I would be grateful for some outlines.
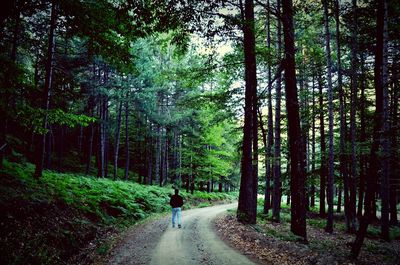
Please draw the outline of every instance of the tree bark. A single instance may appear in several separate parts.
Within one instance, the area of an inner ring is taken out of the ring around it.
[[[365,84],[366,76],[364,66],[365,58],[363,53],[361,53],[361,84],[360,107],[360,143],[365,144],[367,140],[366,129],[366,114],[365,116],[366,100],[365,94],[366,86],[366,82]],[[361,217],[363,213],[363,205],[365,186],[366,173],[367,161],[367,155],[361,152],[360,157],[359,191],[358,196],[358,203],[357,216]]]
[[[333,137],[333,91],[332,87],[331,60],[330,37],[329,25],[328,10],[328,5],[327,0],[323,0],[324,10],[324,17],[326,49],[327,71],[328,93],[328,114],[329,118],[328,133],[329,137],[328,152],[328,166],[327,189],[327,198],[328,208],[327,223],[325,229],[326,232],[331,233],[333,232],[333,201],[334,193],[333,195],[334,181],[334,160]]]
[[[380,137],[381,147],[381,153],[380,165],[381,193],[381,236],[383,240],[388,241],[390,240],[389,233],[389,210],[390,188],[390,148],[391,144],[390,141],[389,104],[388,79],[388,12],[386,0],[384,0],[383,16],[382,45],[382,76],[381,80],[382,84],[382,128]]]
[[[130,159],[129,140],[129,90],[126,95],[125,108],[125,176],[125,180],[128,180],[129,176],[130,163]]]
[[[359,254],[363,242],[365,237],[368,226],[374,216],[373,207],[375,203],[375,196],[378,174],[382,177],[385,174],[384,169],[384,163],[382,163],[382,155],[380,155],[381,136],[381,132],[384,128],[384,97],[385,86],[387,83],[385,79],[387,76],[387,69],[385,66],[387,62],[387,54],[384,50],[387,48],[385,39],[387,36],[387,0],[378,0],[377,21],[377,31],[375,55],[374,81],[375,85],[376,106],[375,110],[374,123],[373,140],[371,148],[370,165],[366,181],[367,183],[367,188],[365,194],[364,214],[360,222],[360,226],[351,250],[352,256],[356,258]],[[385,236],[382,232],[383,238]],[[382,219],[382,225],[384,222]]]
[[[280,136],[281,132],[281,74],[279,73],[276,83],[276,95],[275,118],[275,134],[274,157],[274,168],[273,166],[274,174],[273,173],[274,179],[273,196],[275,199],[273,200],[272,217],[274,221],[279,222],[280,220],[281,196],[281,140]],[[282,59],[281,58],[281,22],[278,18],[277,27],[277,42],[278,60]],[[280,11],[281,7],[280,0],[277,0],[278,15],[280,15]]]
[[[119,104],[117,104],[117,108],[116,112],[117,114],[116,127],[115,139],[114,148],[115,149],[114,156],[114,168],[113,177],[115,181],[118,177],[118,173],[117,175],[118,169],[118,158],[119,152],[120,136],[120,132],[122,117],[122,110],[123,104],[122,99],[119,99]]]
[[[398,85],[399,79],[397,65],[393,67],[392,76],[393,80],[392,84],[392,89],[393,93],[391,103],[392,108],[391,115],[391,142],[392,150],[391,154],[390,175],[391,179],[390,192],[390,225],[394,226],[398,225],[397,210],[397,190],[399,178],[396,174],[400,165],[399,166],[398,152],[397,154],[398,146],[398,138],[397,140],[398,133],[398,129],[400,125],[398,117],[399,88]],[[398,61],[398,56],[394,61]]]
[[[320,205],[319,212],[320,217],[322,218],[326,217],[326,209],[325,205],[326,195],[326,178],[327,174],[326,159],[326,147],[324,119],[324,110],[322,84],[322,78],[320,74],[318,78],[319,98],[319,108],[320,114],[319,112],[320,120],[320,146],[321,152],[320,175],[320,196],[319,201]]]
[[[47,54],[46,67],[46,72],[43,96],[42,108],[45,112],[43,120],[43,128],[47,130],[48,122],[48,112],[50,105],[50,94],[52,89],[53,69],[53,61],[55,50],[55,34],[57,18],[56,9],[57,11],[57,4],[55,0],[52,1],[51,13],[49,34]],[[43,133],[41,141],[38,148],[37,158],[35,172],[34,174],[35,178],[40,178],[42,175],[44,160],[46,141],[46,137],[47,133]]]
[[[313,176],[311,185],[310,196],[310,207],[315,207],[315,187],[314,180],[315,182],[316,163],[315,158],[316,160],[316,136],[315,138],[316,132],[316,124],[315,120],[317,116],[316,110],[315,89],[315,78],[313,75],[312,90],[312,112],[311,141],[311,175]]]
[[[305,164],[306,156],[304,148],[302,133],[300,126],[299,107],[296,83],[294,35],[293,12],[292,0],[282,0],[283,12],[283,22],[285,49],[285,80],[286,104],[288,119],[289,153],[290,153],[291,169],[291,194],[292,198],[291,213],[291,230],[294,234],[303,238],[303,240],[307,240],[306,225],[306,179]]]
[[[239,222],[252,224],[256,223],[257,197],[257,180],[254,175],[253,158],[253,147],[254,135],[253,131],[258,129],[253,127],[255,123],[253,120],[254,97],[256,97],[257,85],[256,67],[255,44],[254,19],[254,4],[252,0],[245,0],[243,28],[244,40],[243,39],[244,49],[245,77],[245,111],[242,148],[241,175],[241,180],[239,196],[239,201],[237,213],[237,218]]]
[[[356,0],[352,0],[352,12],[353,16],[352,27],[352,34],[351,41],[352,39],[351,50],[351,86],[350,119],[350,130],[351,148],[351,152],[350,173],[348,178],[349,190],[349,202],[344,206],[349,208],[346,212],[347,226],[348,232],[352,233],[356,233],[356,189],[357,169],[356,146],[356,117],[357,95],[357,87],[358,81],[357,72],[358,70],[357,63],[357,5]]]
[[[269,166],[268,159],[267,144],[268,146],[267,135],[267,131],[264,126],[264,123],[263,123],[261,110],[259,108],[258,112],[259,116],[259,126],[261,130],[262,138],[264,149],[265,162],[264,160],[266,172],[265,173],[265,182],[264,197],[263,212],[264,214],[268,214],[269,210],[271,207],[271,196],[270,181],[271,181],[269,173],[267,169]]]

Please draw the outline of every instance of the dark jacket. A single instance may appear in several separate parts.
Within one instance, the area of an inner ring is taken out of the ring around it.
[[[173,195],[170,200],[170,204],[172,207],[173,208],[181,207],[183,204],[183,198],[179,195]]]

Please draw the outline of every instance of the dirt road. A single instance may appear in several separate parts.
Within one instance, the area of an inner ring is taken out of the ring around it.
[[[153,265],[186,264],[194,265],[199,264],[212,265],[235,264],[242,265],[254,263],[244,256],[225,244],[215,233],[211,220],[228,209],[236,207],[236,204],[230,204],[183,211],[182,216],[183,224],[181,229],[171,227],[171,223],[169,219],[165,218],[148,223],[129,232],[123,240],[114,250],[109,259],[108,264],[149,264]]]

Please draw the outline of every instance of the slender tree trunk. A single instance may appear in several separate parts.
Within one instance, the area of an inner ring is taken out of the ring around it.
[[[271,187],[270,183],[272,179],[272,157],[273,135],[273,127],[272,104],[272,95],[271,66],[271,62],[269,62],[267,68],[268,87],[267,96],[268,107],[267,124],[267,137],[266,142],[264,138],[265,158],[265,176],[266,184],[265,191],[264,210],[264,214],[268,214],[268,212],[271,207]],[[266,22],[267,34],[267,47],[269,51],[271,48],[270,25],[271,21],[270,20],[269,5],[270,3],[269,0],[267,2],[267,18]],[[265,135],[265,129],[264,132]]]
[[[42,109],[45,111],[43,122],[43,128],[47,130],[48,122],[48,117],[47,112],[50,106],[50,94],[52,89],[53,69],[53,61],[55,50],[55,33],[57,16],[56,13],[57,8],[57,4],[55,0],[53,0],[52,3],[51,11],[50,26],[48,44],[46,66],[46,74],[43,95]],[[44,133],[38,147],[36,166],[34,176],[39,179],[42,175],[44,160],[46,141],[46,134],[48,133]]]
[[[356,146],[356,117],[357,95],[357,83],[358,85],[357,68],[357,5],[356,0],[352,0],[352,7],[353,18],[352,27],[352,34],[351,57],[351,83],[350,124],[351,152],[350,175],[348,179],[349,187],[349,204],[344,206],[350,208],[347,212],[348,214],[346,217],[350,226],[348,229],[349,232],[354,233],[356,232],[356,189],[357,169]]]
[[[259,126],[261,130],[264,149],[265,162],[264,160],[266,172],[265,173],[265,180],[264,199],[263,212],[264,214],[268,214],[268,212],[271,206],[271,194],[269,172],[268,174],[267,167],[269,166],[268,159],[267,144],[268,146],[267,137],[267,131],[264,126],[264,123],[263,123],[261,110],[259,108],[258,112],[259,116]]]
[[[254,4],[252,0],[245,0],[244,13],[242,11],[242,17],[244,14],[244,21],[243,28],[244,38],[243,42],[244,46],[245,76],[245,111],[243,135],[242,157],[241,168],[241,179],[237,217],[239,222],[252,224],[256,223],[257,193],[257,180],[255,177],[253,163],[253,147],[254,135],[253,131],[258,129],[253,127],[255,123],[253,120],[254,116],[254,103],[256,99],[252,98],[257,96],[256,91],[257,86],[256,67],[255,44],[254,19]]]
[[[316,163],[315,158],[316,160],[316,136],[315,138],[316,132],[316,127],[315,120],[317,116],[316,110],[315,89],[315,78],[313,75],[312,90],[312,118],[311,147],[311,174],[313,177],[311,185],[310,196],[311,200],[310,201],[310,205],[311,207],[315,207],[315,187],[314,180],[315,182]]]
[[[152,185],[153,171],[153,157],[154,159],[153,153],[154,149],[153,145],[154,141],[152,135],[152,125],[149,121],[149,130],[147,140],[147,146],[146,150],[147,158],[147,183],[148,185]]]
[[[385,51],[387,47],[386,39],[387,35],[387,0],[378,0],[377,21],[377,31],[375,55],[374,83],[375,83],[376,108],[375,110],[373,140],[371,150],[369,173],[367,176],[367,187],[365,195],[365,211],[360,223],[360,227],[357,233],[356,238],[352,246],[351,252],[353,257],[358,257],[369,224],[374,216],[373,207],[375,203],[375,196],[378,174],[382,177],[386,173],[384,169],[384,163],[382,163],[382,156],[380,153],[380,148],[381,132],[384,128],[384,98],[386,81],[387,75],[386,71],[387,55]],[[385,237],[384,232],[381,236]],[[385,181],[383,177],[381,181]],[[382,219],[382,224],[385,222]],[[380,186],[386,186],[384,184]]]
[[[390,189],[390,145],[391,145],[390,141],[389,104],[388,79],[388,12],[387,8],[388,3],[384,0],[384,12],[382,39],[383,44],[382,51],[382,82],[382,101],[383,106],[382,111],[382,128],[380,137],[381,147],[381,151],[380,153],[382,157],[380,166],[381,192],[381,235],[382,239],[388,241],[390,240],[389,233],[389,211]]]
[[[129,141],[129,92],[127,92],[125,104],[125,176],[124,176],[127,181],[129,177],[130,161]]]
[[[336,212],[339,213],[341,213],[342,199],[342,187],[343,186],[339,185],[338,190],[337,208]]]
[[[283,12],[283,22],[285,49],[285,80],[286,102],[288,125],[289,145],[289,149],[291,165],[291,194],[292,198],[291,217],[291,231],[305,240],[307,240],[306,225],[306,167],[306,156],[304,148],[302,133],[300,126],[299,107],[296,83],[294,35],[293,13],[292,0],[282,0]]]
[[[360,109],[360,141],[363,145],[367,142],[366,127],[366,117],[365,113],[366,103],[365,93],[366,85],[365,81],[366,77],[365,73],[364,64],[365,59],[363,53],[361,53],[361,76],[362,74],[361,83]],[[359,189],[357,216],[361,217],[363,213],[363,203],[365,187],[366,172],[367,160],[366,156],[361,149],[360,160]]]
[[[92,157],[93,147],[94,129],[94,125],[92,124],[90,125],[89,136],[88,147],[87,158],[85,174],[88,175],[90,172],[91,163]]]
[[[396,68],[398,66],[393,66],[393,70],[392,74],[393,80],[393,85],[392,89],[393,93],[391,107],[392,105],[391,118],[392,123],[391,126],[391,142],[392,149],[391,153],[390,174],[391,179],[390,192],[390,225],[394,226],[398,225],[397,210],[397,190],[399,178],[396,174],[398,172],[399,164],[399,160],[397,151],[398,149],[398,129],[400,125],[398,115],[398,107],[399,97],[398,84],[399,80],[398,71]],[[398,56],[394,61],[398,61]]]
[[[79,126],[79,130],[78,143],[78,152],[81,153],[82,153],[82,149],[83,137],[83,133],[84,129],[83,129],[84,127],[83,126]]]
[[[281,74],[279,73],[276,83],[276,95],[275,118],[275,134],[274,157],[274,178],[273,197],[275,198],[273,201],[273,209],[272,207],[273,219],[274,221],[279,222],[280,220],[281,196],[281,137],[280,139],[281,131]],[[278,18],[277,29],[277,42],[278,60],[282,59],[281,58],[281,22]],[[279,0],[277,2],[278,15],[280,13],[281,5]]]
[[[51,169],[52,165],[52,159],[53,141],[54,136],[53,131],[53,126],[49,125],[48,126],[48,132],[46,138],[45,155],[44,164],[44,168],[47,169]]]
[[[63,164],[64,147],[65,139],[65,127],[62,125],[59,126],[59,131],[58,148],[58,172],[62,172]]]
[[[331,60],[330,37],[329,25],[328,10],[328,5],[327,0],[323,0],[324,8],[324,17],[325,33],[326,49],[327,71],[328,93],[328,107],[329,125],[328,136],[329,134],[328,157],[328,167],[327,190],[327,197],[328,209],[327,222],[325,230],[326,232],[331,233],[333,232],[333,201],[334,193],[333,195],[334,181],[334,160],[333,137],[333,96],[331,66]]]
[[[327,217],[326,216],[326,209],[325,205],[326,193],[326,178],[327,174],[326,161],[326,147],[324,119],[324,110],[322,84],[322,78],[320,75],[318,78],[319,95],[320,127],[320,146],[321,152],[320,175],[320,196],[319,201],[320,205],[319,212],[321,218]]]
[[[115,138],[114,149],[115,147],[114,158],[114,171],[113,175],[114,180],[117,179],[118,175],[117,176],[118,166],[118,158],[119,152],[120,136],[120,132],[122,116],[122,109],[123,103],[121,99],[119,99],[119,104],[117,104],[117,111],[116,109],[117,116],[116,129]]]
[[[160,175],[161,157],[161,126],[162,125],[158,124],[155,126],[157,127],[156,132],[156,145],[155,164],[155,182],[158,186],[160,183]]]
[[[109,113],[108,96],[106,96],[104,104],[105,104],[105,110],[104,108],[105,113],[105,117],[104,136],[104,177],[108,178],[108,174],[109,154]]]

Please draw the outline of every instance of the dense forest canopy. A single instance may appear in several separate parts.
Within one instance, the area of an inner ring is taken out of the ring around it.
[[[377,0],[342,1],[336,0],[310,1],[275,0],[212,1],[170,0],[150,1],[6,0],[0,20],[0,114],[1,124],[0,143],[1,161],[28,161],[36,165],[35,176],[40,178],[44,169],[66,172],[78,172],[103,178],[120,179],[161,186],[170,184],[190,190],[225,191],[240,190],[237,219],[244,223],[255,223],[257,216],[257,196],[264,194],[263,213],[272,212],[274,221],[280,222],[281,201],[284,196],[291,205],[291,231],[307,242],[306,215],[309,208],[318,207],[320,216],[327,219],[326,232],[333,233],[334,205],[339,213],[344,206],[346,229],[357,236],[351,252],[357,257],[368,226],[373,220],[380,219],[382,239],[389,240],[390,225],[397,225],[397,205],[399,193],[399,106],[400,6],[397,1]]]

